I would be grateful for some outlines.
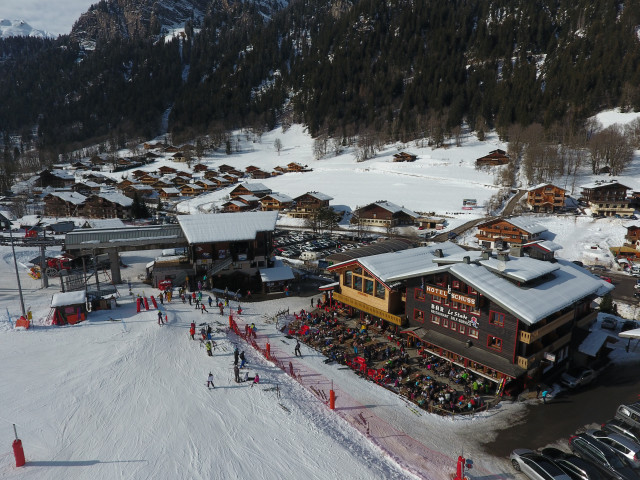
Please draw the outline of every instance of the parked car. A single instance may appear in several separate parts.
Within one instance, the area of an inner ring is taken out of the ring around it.
[[[542,455],[527,449],[516,449],[511,453],[510,458],[513,467],[516,471],[524,473],[528,477],[533,480],[572,480],[561,468],[548,458]]]
[[[627,437],[618,433],[613,433],[600,430],[587,430],[587,434],[597,439],[614,450],[620,455],[625,457],[632,467],[636,468],[640,468],[640,445]]]
[[[573,479],[580,480],[614,480],[618,478],[615,474],[609,471],[605,468],[589,460],[567,453],[555,448],[545,448],[540,452],[546,457],[552,460]]]
[[[583,262],[579,261],[575,260],[577,261],[573,261],[571,262],[577,265],[577,266],[584,267],[584,266]]]
[[[448,239],[454,239],[458,237],[458,234],[455,232],[452,231],[448,233]]]
[[[601,429],[604,431],[621,434],[629,438],[637,443],[640,443],[640,431],[634,427],[630,426],[623,421],[617,418],[614,418],[601,425]]]
[[[589,267],[592,271],[600,271],[602,272],[607,271],[607,268],[603,265],[593,265]]]
[[[601,276],[603,275],[599,276],[601,279],[609,283],[613,284],[613,282],[611,278],[606,276]]]
[[[615,330],[617,327],[617,321],[615,318],[611,317],[605,317],[602,321],[602,325],[601,323],[602,328],[611,330]]]
[[[587,368],[574,368],[569,370],[561,375],[561,383],[572,389],[580,387],[585,386],[590,383],[596,378],[597,374],[594,370]]]
[[[573,452],[578,454],[581,457],[601,465],[621,478],[625,480],[636,480],[639,478],[626,460],[618,455],[613,449],[585,433],[581,433],[573,436],[569,439],[569,446]]]
[[[621,327],[621,332],[632,330],[638,328],[638,323],[632,320],[627,320],[625,321],[624,321]]]
[[[620,405],[616,411],[615,418],[619,419],[625,423],[640,430],[640,402],[636,402],[636,403],[624,405]]]

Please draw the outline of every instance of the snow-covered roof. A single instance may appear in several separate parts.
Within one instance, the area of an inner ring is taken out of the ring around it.
[[[242,186],[248,190],[255,193],[256,192],[260,192],[271,191],[269,188],[264,185],[260,183],[246,183],[242,184],[237,187]]]
[[[57,197],[66,202],[76,205],[81,205],[86,201],[87,197],[81,194],[74,192],[53,192],[48,195]]]
[[[550,183],[541,183],[539,184],[529,188],[528,191],[534,191],[547,186],[552,186],[556,188],[561,190],[566,191],[566,190],[559,187]]]
[[[287,195],[278,193],[273,193],[266,195],[262,200],[266,198],[271,198],[279,202],[283,203],[292,202],[293,200],[292,198]]]
[[[275,230],[278,212],[248,212],[213,214],[179,215],[177,219],[190,245],[191,244],[227,241],[254,240],[258,232]]]
[[[10,211],[6,210],[0,210],[0,215],[1,215],[8,220],[11,221],[15,220],[15,217]]]
[[[537,240],[522,245],[522,247],[533,246],[537,246],[549,252],[554,252],[562,249],[563,247],[556,243],[549,240]]]
[[[618,335],[623,338],[638,339],[640,338],[640,328],[629,330],[622,332],[621,331]]]
[[[128,207],[132,205],[133,201],[132,199],[120,193],[116,192],[102,192],[95,195],[106,200],[110,202],[118,204],[124,207]]]
[[[297,198],[307,195],[311,196],[321,201],[329,201],[334,199],[330,196],[320,192],[308,192],[305,194],[301,195]]]
[[[412,277],[424,274],[428,272],[436,271],[442,268],[432,262],[438,249],[442,250],[444,256],[465,251],[461,247],[450,242],[445,242],[440,244],[392,252],[358,258],[355,260],[372,274],[385,283]],[[330,271],[350,263],[354,262],[354,260],[350,260],[330,266]]]
[[[71,292],[59,293],[53,295],[51,303],[51,307],[59,307],[73,305],[84,304],[86,301],[86,292],[83,290]]]
[[[272,282],[290,280],[294,279],[294,275],[291,267],[287,266],[278,266],[280,267],[266,268],[260,269],[261,282]]]
[[[406,208],[387,201],[381,201],[379,202],[375,202],[375,206],[376,205],[388,211],[393,214],[394,213],[402,212],[410,216],[411,216],[416,218],[420,216],[416,213]]]
[[[538,234],[547,231],[547,228],[537,223],[531,219],[524,217],[513,217],[515,218],[502,219],[516,227],[521,229],[530,234]]]
[[[502,276],[522,282],[528,282],[560,269],[560,264],[538,260],[528,257],[514,257],[510,256],[508,261],[503,261],[493,257],[486,260],[480,260],[479,263],[490,270],[498,273]]]
[[[111,218],[109,219],[90,219],[83,223],[84,225],[88,225],[90,228],[103,229],[109,228],[110,229],[126,227],[124,223],[121,219],[115,218]]]
[[[614,286],[570,262],[563,260],[559,260],[556,264],[560,267],[551,273],[552,278],[539,285],[532,287],[520,287],[481,265],[460,263],[449,267],[450,272],[501,306],[527,324],[533,324],[561,310],[590,295],[596,295],[601,296],[612,290]]]
[[[164,193],[169,194],[178,194],[178,196],[181,192],[180,190],[174,187],[165,187],[161,189]]]
[[[630,189],[630,187],[628,187],[622,184],[615,180],[610,180],[612,181],[597,181],[590,183],[582,185],[578,188],[585,189],[595,189],[610,186],[619,185],[625,188]]]
[[[580,352],[591,357],[595,357],[604,344],[609,340],[613,339],[612,335],[608,332],[604,331],[600,329],[596,329],[588,334],[579,346],[578,349]]]
[[[51,175],[53,175],[59,178],[69,180],[73,180],[74,176],[68,172],[64,170],[60,169],[53,169],[51,170],[50,171]]]
[[[243,200],[246,202],[255,202],[260,200],[260,198],[255,196],[256,195],[239,195],[238,198]]]

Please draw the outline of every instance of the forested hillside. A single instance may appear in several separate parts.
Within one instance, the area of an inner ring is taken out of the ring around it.
[[[0,128],[4,134],[21,134],[26,143],[35,130],[38,143],[47,149],[64,151],[90,141],[119,136],[149,136],[159,132],[162,114],[170,108],[169,129],[178,138],[243,126],[261,129],[272,127],[281,119],[305,122],[312,134],[342,137],[372,132],[389,139],[407,139],[428,136],[436,140],[454,134],[463,122],[478,131],[494,127],[505,129],[513,124],[576,127],[597,110],[617,106],[629,109],[640,108],[640,2],[605,0],[455,0],[451,1],[371,0],[291,0],[288,5],[211,0],[204,16],[187,20],[183,35],[167,42],[150,29],[149,35],[94,35],[95,47],[87,51],[83,27],[57,40],[14,38],[0,41]],[[101,15],[115,15],[113,24],[132,24],[119,17],[121,10],[107,7],[113,2],[101,2]]]

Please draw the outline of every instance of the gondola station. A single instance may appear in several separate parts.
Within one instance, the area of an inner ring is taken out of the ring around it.
[[[332,299],[345,305],[351,314],[381,325],[397,334],[405,335],[408,344],[419,346],[422,355],[435,355],[499,384],[525,376],[538,379],[560,367],[564,367],[572,354],[570,347],[576,329],[586,328],[595,319],[594,300],[612,290],[613,286],[571,262],[550,257],[545,261],[521,255],[520,249],[513,252],[467,251],[450,242],[361,258],[336,264],[328,268],[339,275],[339,283],[333,287]]]

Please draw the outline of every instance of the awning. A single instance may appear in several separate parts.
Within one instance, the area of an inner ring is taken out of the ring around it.
[[[279,266],[281,267],[266,268],[260,269],[260,274],[262,282],[272,282],[292,280],[295,278],[291,267],[285,266]]]
[[[57,307],[77,305],[86,304],[86,292],[82,290],[78,291],[54,294],[52,298],[51,307]]]
[[[640,327],[639,329],[635,329],[622,332],[621,331],[618,335],[623,338],[638,339],[640,338]]]
[[[325,291],[334,290],[339,284],[339,282],[334,282],[329,284],[328,284],[318,287],[318,290],[321,291]]]
[[[600,350],[607,341],[614,343],[619,341],[608,333],[602,330],[595,330],[587,335],[578,347],[578,351],[590,357],[596,357]]]

